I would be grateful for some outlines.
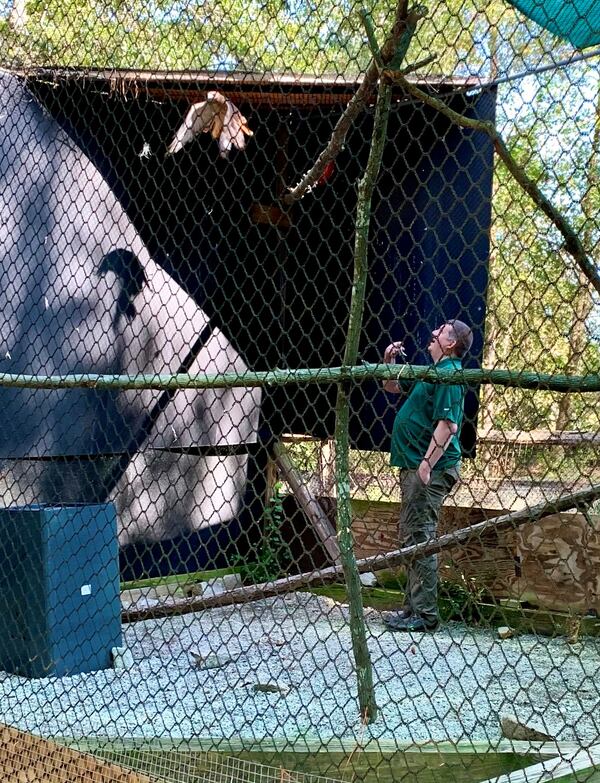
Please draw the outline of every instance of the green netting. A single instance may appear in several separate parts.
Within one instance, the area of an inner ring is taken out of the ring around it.
[[[567,2],[548,0],[518,0],[510,3],[543,27],[571,43],[578,49],[600,44],[600,12],[596,3],[589,0],[571,0]]]
[[[597,4],[537,4],[441,0],[427,7],[405,2],[307,2],[15,0],[0,11],[0,766],[1,780],[108,783],[270,783],[595,780],[599,775],[600,555],[600,315],[599,224],[600,83],[597,44]]]

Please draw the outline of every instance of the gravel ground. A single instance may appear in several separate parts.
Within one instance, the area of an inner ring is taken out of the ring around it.
[[[600,734],[600,640],[590,638],[573,647],[564,640],[529,636],[500,640],[495,631],[475,630],[452,622],[432,635],[391,634],[384,629],[381,612],[365,610],[380,716],[366,728],[359,723],[347,608],[325,598],[300,593],[237,607],[217,608],[194,615],[143,622],[125,626],[124,639],[135,660],[130,670],[112,670],[58,679],[30,680],[0,672],[0,701],[3,721],[35,733],[63,736],[165,737],[264,738],[377,738],[401,741],[496,740],[500,737],[499,716],[513,715],[562,741],[595,742]],[[256,685],[270,686],[270,690],[257,690]]]

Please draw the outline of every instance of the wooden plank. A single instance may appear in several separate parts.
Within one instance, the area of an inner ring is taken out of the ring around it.
[[[585,613],[593,609],[600,612],[600,517],[588,515],[589,522],[583,514],[563,514],[550,515],[527,529],[523,528],[516,533],[517,555],[520,561],[521,574],[513,586],[515,598],[532,603],[544,608]]]
[[[587,773],[574,779],[591,780],[589,774],[600,767],[600,745],[596,745],[586,749],[581,749],[574,754],[543,761],[536,764],[500,777],[490,778],[482,783],[539,783],[543,781],[565,780],[579,773]]]
[[[261,739],[208,737],[181,738],[159,737],[154,738],[142,737],[121,738],[99,737],[78,738],[60,737],[56,741],[82,751],[95,752],[101,750],[164,750],[183,749],[190,752],[217,751],[230,754],[242,751],[265,752],[295,752],[324,753],[336,752],[387,753],[478,754],[494,753],[503,754],[536,755],[541,759],[573,754],[581,749],[581,744],[570,741],[525,741],[502,738],[492,742],[483,740],[479,741],[460,739],[439,741],[431,740],[365,739],[361,742],[353,738],[324,737],[318,738],[305,736],[291,737],[266,737]]]
[[[28,780],[37,783],[103,783],[152,783],[159,779],[126,769],[115,764],[104,761],[93,756],[2,724],[0,724],[0,778],[3,783],[23,783]]]
[[[335,530],[329,519],[315,496],[310,492],[303,479],[295,468],[291,459],[284,445],[278,441],[273,448],[273,452],[276,464],[282,475],[307,517],[334,564],[340,562],[340,551]]]

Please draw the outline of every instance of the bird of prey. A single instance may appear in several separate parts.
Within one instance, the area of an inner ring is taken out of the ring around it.
[[[201,132],[210,132],[213,138],[218,140],[220,156],[226,158],[232,146],[242,151],[245,146],[245,136],[253,136],[252,132],[247,125],[247,121],[236,106],[223,95],[216,91],[209,91],[206,100],[192,105],[187,114],[183,123],[177,131],[174,138],[168,147],[167,154],[174,154]]]

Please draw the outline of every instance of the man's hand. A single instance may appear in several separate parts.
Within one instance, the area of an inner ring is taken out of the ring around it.
[[[384,356],[384,363],[393,363],[397,356],[405,357],[405,353],[402,341],[397,341],[392,343],[385,349]]]
[[[384,363],[392,364],[395,360],[397,356],[401,356],[404,360],[405,356],[402,341],[397,341],[390,344],[385,350],[383,359]],[[401,390],[397,382],[393,380],[383,380],[383,389],[388,392],[396,394],[400,394]]]
[[[417,471],[419,477],[424,485],[429,485],[431,478],[431,469],[428,461],[426,459],[421,462]]]

